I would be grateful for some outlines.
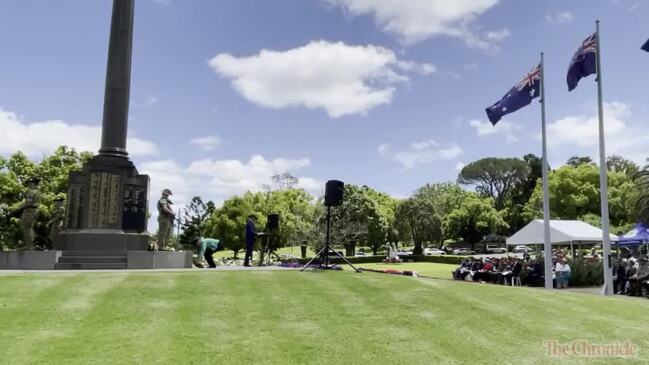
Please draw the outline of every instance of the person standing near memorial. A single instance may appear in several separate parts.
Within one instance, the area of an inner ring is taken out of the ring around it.
[[[168,189],[163,189],[161,197],[158,202],[157,207],[159,213],[158,220],[159,225],[158,232],[157,250],[165,250],[169,247],[169,243],[172,233],[175,214],[172,208],[172,204],[173,204],[169,198],[173,193]]]
[[[245,229],[246,251],[244,261],[244,266],[248,267],[252,258],[253,251],[255,240],[259,233],[256,230],[255,225],[257,218],[255,215],[249,215],[246,224]]]
[[[38,187],[41,180],[37,177],[31,177],[26,182],[28,187],[24,197],[24,202],[22,206],[22,210],[21,223],[22,227],[24,248],[28,250],[34,249],[34,240],[35,236],[34,227],[38,212],[38,208],[40,204],[40,194]]]

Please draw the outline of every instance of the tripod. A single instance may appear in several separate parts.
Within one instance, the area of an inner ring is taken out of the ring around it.
[[[275,248],[270,244],[271,236],[274,241],[275,237],[275,232],[273,229],[271,232],[263,235],[262,237],[265,241],[260,251],[260,261],[258,266],[271,266],[271,255],[274,255],[276,259],[280,259],[279,255],[277,254]]]
[[[351,267],[358,273],[362,272],[352,264],[343,256],[339,253],[334,250],[330,245],[330,234],[331,212],[331,206],[329,205],[327,206],[326,227],[326,240],[325,245],[300,271],[304,271],[310,266],[312,262],[319,258],[320,262],[318,269],[331,269],[330,262],[329,253],[332,252],[339,258]]]

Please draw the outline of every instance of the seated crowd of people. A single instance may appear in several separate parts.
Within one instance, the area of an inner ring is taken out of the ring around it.
[[[463,260],[459,267],[453,273],[453,279],[458,280],[464,280],[487,283],[511,285],[513,280],[520,280],[519,284],[533,286],[542,285],[544,276],[542,260],[531,259],[529,255],[525,255],[523,259],[516,257],[493,257],[479,258],[469,257]],[[556,288],[567,288],[570,278],[570,266],[565,259],[565,256],[559,252],[553,252],[553,265],[552,270],[554,282]]]
[[[646,256],[642,256],[639,258],[633,256],[628,258],[619,258],[613,267],[614,290],[616,294],[635,296],[645,296],[649,295],[649,261]]]

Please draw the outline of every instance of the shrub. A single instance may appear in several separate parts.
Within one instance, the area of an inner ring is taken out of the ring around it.
[[[598,286],[603,284],[603,270],[602,261],[594,261],[590,259],[578,258],[569,261],[571,272],[570,286],[580,287],[581,286]]]
[[[466,256],[434,256],[413,255],[401,256],[399,257],[405,262],[422,262],[439,263],[459,265]],[[375,256],[347,257],[346,258],[351,264],[377,263],[381,263],[385,259],[385,255],[379,255]],[[331,263],[341,264],[342,260],[331,257]],[[304,264],[311,259],[300,259],[299,262]]]

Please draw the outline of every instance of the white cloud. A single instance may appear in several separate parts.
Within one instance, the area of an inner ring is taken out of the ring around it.
[[[215,135],[211,135],[207,136],[191,139],[190,143],[198,147],[204,151],[212,151],[216,149],[220,145],[221,141],[219,137]]]
[[[567,24],[571,23],[574,19],[573,15],[568,11],[562,11],[564,12],[559,12],[548,14],[546,16],[546,22],[552,24]]]
[[[514,132],[522,129],[522,126],[510,122],[505,120],[500,121],[494,127],[490,122],[479,120],[471,120],[469,123],[470,126],[476,129],[477,134],[479,137],[483,137],[492,135],[501,134],[506,137],[507,142],[517,142],[518,138]]]
[[[575,145],[583,147],[597,145],[599,136],[598,129],[599,123],[597,113],[589,115],[585,114],[574,116],[568,116],[547,125],[548,137],[548,144],[554,146],[568,144]],[[608,137],[614,136],[625,130],[626,126],[623,119],[628,117],[630,113],[628,105],[622,103],[614,102],[604,104],[605,131]]]
[[[285,51],[262,50],[259,54],[247,57],[237,57],[226,53],[217,55],[209,61],[209,65],[217,74],[230,79],[234,88],[246,99],[261,106],[277,109],[291,107],[305,107],[311,109],[324,109],[333,118],[351,114],[366,114],[370,109],[391,102],[395,91],[394,85],[410,80],[402,72],[415,72],[421,74],[429,74],[435,71],[434,65],[399,60],[392,50],[377,46],[357,46],[347,45],[341,42],[313,41],[306,45]]]
[[[469,47],[490,50],[497,50],[500,42],[509,35],[509,31],[505,29],[497,32],[488,32],[480,34],[476,26],[471,27],[476,18],[498,4],[499,0],[347,0],[323,0],[341,8],[348,13],[354,16],[367,15],[373,16],[375,21],[384,31],[395,35],[403,42],[407,44],[417,43],[434,36],[448,36],[463,39]]]
[[[379,145],[378,149],[377,149],[380,155],[383,155],[388,152],[390,148],[389,144],[385,143],[383,143]]]
[[[31,157],[38,157],[53,152],[58,146],[63,145],[73,147],[79,151],[86,151],[97,152],[100,146],[101,127],[96,125],[70,124],[60,120],[39,121],[30,123],[26,122],[15,113],[0,109],[0,130],[3,131],[2,143],[0,143],[0,154],[8,154],[20,151]],[[141,156],[149,156],[158,154],[158,148],[152,141],[132,137],[127,139],[127,149],[130,155]]]
[[[134,106],[141,107],[149,107],[154,105],[158,103],[159,100],[158,99],[155,95],[148,95],[142,102],[138,102],[134,103]]]
[[[408,148],[398,151],[393,151],[389,145],[384,143],[378,147],[379,154],[401,164],[405,169],[409,169],[421,164],[429,163],[442,160],[452,160],[460,156],[464,153],[461,147],[454,143],[446,144],[440,144],[433,140],[428,140],[412,143]]]
[[[623,156],[641,164],[645,164],[645,160],[649,155],[646,148],[649,143],[649,134],[647,134],[645,124],[633,122],[634,117],[629,105],[620,102],[604,103],[604,116],[606,144],[606,152],[609,156],[614,154]],[[577,154],[582,155],[587,154],[598,160],[599,128],[598,113],[592,113],[565,117],[547,125],[548,137],[548,145],[553,147],[554,153],[562,153],[564,157]]]
[[[642,5],[642,3],[638,2],[629,7],[628,10],[631,12],[633,12],[639,9]]]
[[[466,166],[464,162],[458,162],[455,166],[455,170],[458,171],[460,171]]]

